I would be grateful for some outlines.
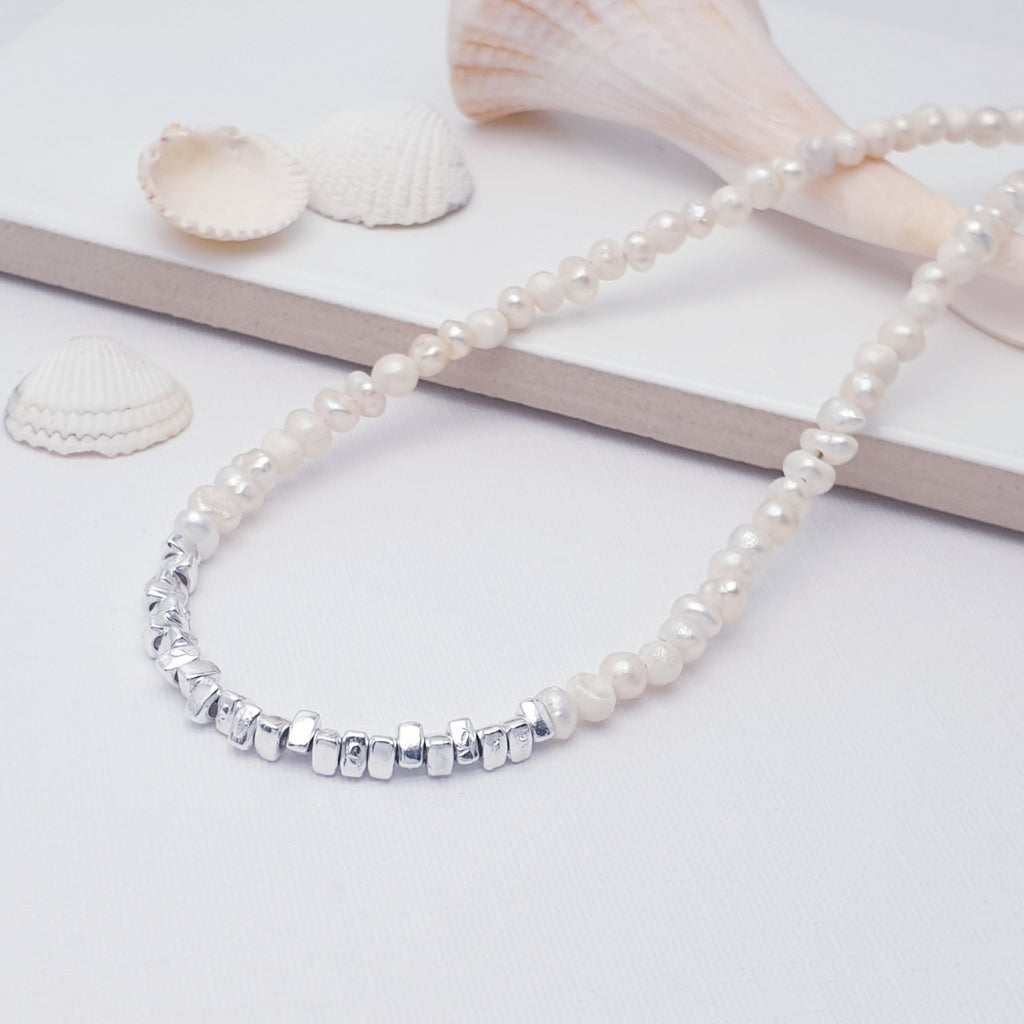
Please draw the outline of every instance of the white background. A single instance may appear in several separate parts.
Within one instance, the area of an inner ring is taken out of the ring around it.
[[[5,713],[0,968],[5,1019],[50,1021],[313,1020],[671,1020],[710,1022],[1006,1024],[1024,1019],[1024,810],[1024,702],[1021,679],[1024,548],[1020,536],[838,490],[818,503],[800,540],[767,572],[746,616],[676,685],[620,709],[611,721],[492,774],[465,770],[445,782],[407,776],[386,784],[319,779],[296,757],[270,765],[185,720],[180,700],[141,653],[141,589],[172,519],[192,488],[345,371],[337,363],[3,279],[0,385],[8,390],[61,339],[87,330],[126,340],[169,368],[192,393],[197,419],[179,440],[126,459],[61,459],[0,439]],[[278,714],[314,706],[336,727],[385,730],[410,717],[437,731],[449,718],[468,714],[480,725],[509,715],[518,699],[652,637],[674,597],[699,583],[707,557],[755,506],[770,475],[429,386],[339,443],[329,458],[283,486],[206,567],[194,602],[197,632],[230,684]]]

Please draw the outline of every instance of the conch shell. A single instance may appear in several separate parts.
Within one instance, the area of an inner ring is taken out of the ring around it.
[[[773,45],[764,16],[755,0],[453,0],[450,21],[449,57],[455,102],[467,116],[486,121],[516,112],[543,110],[581,114],[646,129],[675,143],[728,180],[747,165],[794,153],[803,138],[840,131],[844,123],[791,67]],[[904,253],[932,257],[964,211],[884,160],[872,160],[813,184],[780,204],[779,209],[829,230]],[[988,271],[1022,288],[1001,290],[1024,308],[1024,237],[1010,239],[999,262]]]

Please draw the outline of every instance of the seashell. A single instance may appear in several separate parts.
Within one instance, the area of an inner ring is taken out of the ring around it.
[[[147,198],[174,226],[187,233],[209,239],[237,241],[262,238],[282,230],[298,218],[308,201],[308,184],[300,162],[264,136],[244,133],[233,127],[190,127],[174,124],[167,127],[158,140],[144,149],[138,162],[138,178]]]
[[[312,131],[297,151],[310,177],[309,209],[333,219],[358,222],[368,226],[425,224],[467,204],[473,191],[472,180],[447,123],[435,108],[412,100],[382,100],[368,106],[339,113]]]
[[[450,19],[449,58],[455,102],[468,117],[486,121],[516,112],[543,110],[580,114],[646,129],[675,143],[728,180],[747,165],[794,152],[803,138],[834,133],[843,124],[776,50],[757,0],[606,0],[600,3],[567,3],[562,0],[453,0]],[[961,208],[884,160],[868,160],[860,166],[816,183],[781,202],[779,209],[831,231],[897,251],[931,257],[963,213]],[[988,271],[1018,286],[1001,290],[1024,311],[1024,237],[1009,240],[1004,257]]]
[[[168,439],[183,431],[193,417],[190,398],[175,380],[140,354],[110,339],[94,336],[73,337],[53,352],[17,386],[9,401],[4,422],[13,439],[63,455],[94,451],[107,456],[128,454]]]

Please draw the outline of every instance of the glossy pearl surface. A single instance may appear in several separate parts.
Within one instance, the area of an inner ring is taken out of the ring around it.
[[[563,688],[556,686],[545,688],[537,694],[537,698],[548,712],[552,722],[555,738],[564,740],[569,738],[574,732],[577,726],[579,715],[575,702]]]
[[[325,417],[321,414],[312,410],[299,409],[289,413],[283,429],[300,443],[305,458],[316,458],[325,455],[330,449],[332,442],[332,433]]]
[[[419,373],[415,360],[408,355],[397,353],[391,353],[381,357],[375,362],[371,374],[371,382],[380,392],[390,397],[403,397],[412,393],[419,381]]]
[[[596,674],[582,672],[575,674],[567,683],[565,689],[578,708],[579,717],[590,722],[601,722],[610,717],[616,707],[616,696],[611,681]]]
[[[630,700],[639,697],[647,687],[647,669],[640,655],[628,652],[615,652],[607,656],[600,665],[598,675],[612,684],[617,700]]]
[[[497,347],[505,341],[509,333],[509,324],[505,317],[496,309],[486,308],[472,313],[467,319],[466,323],[473,333],[473,339],[474,347],[478,349],[492,349]]]
[[[672,644],[659,640],[649,642],[641,646],[638,653],[646,668],[648,684],[655,687],[665,686],[677,680],[682,672],[684,663],[678,650]]]
[[[597,297],[599,289],[599,279],[596,268],[591,261],[580,257],[572,256],[563,260],[559,268],[559,279],[567,300],[578,305],[591,304]]]

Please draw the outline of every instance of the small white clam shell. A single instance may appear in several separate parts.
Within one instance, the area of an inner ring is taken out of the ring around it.
[[[183,431],[193,417],[190,398],[173,378],[140,354],[111,339],[94,336],[73,337],[53,352],[17,386],[9,401],[4,422],[13,439],[61,454],[96,452],[108,456],[128,454],[168,439]]]
[[[192,127],[169,125],[158,140],[145,148],[139,158],[138,178],[148,200],[176,227],[192,235],[224,241],[239,241],[265,237],[281,230],[297,220],[308,200],[308,184],[301,163],[269,139],[230,127]]]
[[[371,227],[381,225],[411,225],[429,222],[465,205],[473,192],[472,180],[447,123],[436,109],[413,100],[382,100],[368,106],[339,113],[312,131],[297,151],[310,180],[310,209],[337,220],[358,222]]]

